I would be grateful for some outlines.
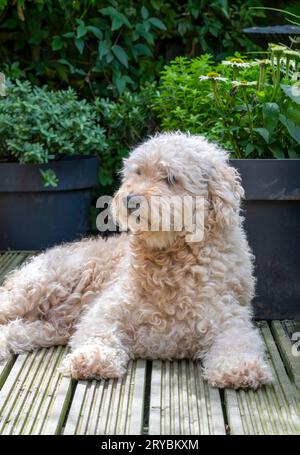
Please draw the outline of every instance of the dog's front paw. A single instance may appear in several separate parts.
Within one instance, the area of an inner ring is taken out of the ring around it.
[[[126,353],[106,346],[101,347],[95,346],[86,346],[77,349],[65,358],[62,368],[60,369],[63,374],[79,380],[116,378],[121,377],[126,373],[126,365],[128,361],[128,357]]]
[[[223,388],[244,389],[256,389],[260,386],[272,382],[272,375],[268,365],[263,359],[250,359],[244,360],[240,359],[229,362],[225,360],[221,363],[216,363],[213,365],[208,365],[204,370],[204,376],[213,387]]]

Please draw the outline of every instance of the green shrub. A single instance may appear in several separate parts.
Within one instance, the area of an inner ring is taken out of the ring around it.
[[[160,121],[163,130],[176,130],[189,131],[196,134],[206,132],[211,138],[215,138],[214,133],[212,129],[215,125],[215,109],[212,103],[209,84],[199,84],[199,76],[207,73],[213,69],[213,61],[211,56],[207,55],[202,56],[191,60],[185,57],[178,57],[167,66],[161,73],[161,81],[154,108]]]
[[[99,126],[97,114],[93,105],[85,100],[79,100],[75,92],[71,89],[60,91],[53,91],[46,88],[33,87],[28,81],[22,82],[17,80],[16,82],[6,81],[6,96],[0,99],[0,161],[15,161],[25,164],[30,163],[43,164],[62,156],[77,155],[98,155],[104,152],[107,146],[103,129]],[[54,173],[50,171],[42,174],[46,185],[54,185],[57,183]]]
[[[295,79],[300,61],[300,53],[283,46],[270,45],[268,60],[245,61],[238,55],[219,64],[212,63],[212,59],[206,55],[193,60],[178,58],[162,71],[160,91],[155,106],[163,130],[180,130],[205,135],[210,139],[216,141],[232,152],[232,157],[267,158],[300,157],[300,100],[298,84]]]
[[[71,86],[85,96],[100,96],[117,97],[127,89],[136,90],[141,84],[156,79],[165,62],[176,55],[195,56],[202,52],[213,52],[218,59],[238,48],[252,50],[256,48],[241,31],[244,27],[253,25],[254,19],[265,14],[259,10],[253,10],[249,7],[263,4],[258,0],[233,0],[229,2],[222,0],[188,0],[181,2],[174,0],[142,0],[136,3],[129,0],[1,0],[0,5],[0,53],[1,69],[6,75],[19,78],[23,75],[34,84],[46,84],[52,87],[61,88]]]

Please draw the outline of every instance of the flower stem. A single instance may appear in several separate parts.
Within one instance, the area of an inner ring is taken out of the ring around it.
[[[290,61],[289,57],[286,57],[286,70],[285,75],[287,80],[289,76],[289,71]]]
[[[221,99],[218,87],[218,82],[216,80],[212,79],[211,78],[212,89],[215,101],[217,106],[222,109],[223,108],[223,104]]]
[[[274,101],[274,100],[276,97],[277,96],[280,85],[280,73],[281,75],[280,69],[281,71],[280,62],[280,55],[276,55],[276,62],[277,64],[275,76],[275,85],[271,99],[271,102]]]
[[[265,81],[266,67],[265,63],[261,63],[260,66],[260,68],[259,77],[257,90],[259,91],[261,90],[263,86]]]
[[[243,87],[242,89],[244,100],[246,107],[248,116],[249,124],[250,133],[251,141],[253,140],[253,120],[251,111],[248,103],[246,87]]]

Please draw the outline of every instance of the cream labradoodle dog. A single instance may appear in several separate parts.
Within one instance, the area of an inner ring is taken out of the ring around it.
[[[252,258],[243,228],[240,213],[240,200],[243,192],[237,172],[228,165],[226,153],[200,136],[173,133],[157,135],[136,148],[125,161],[121,188],[115,195],[112,206],[119,223],[125,223],[124,200],[143,196],[148,202],[152,196],[195,196],[204,198],[204,237],[198,241],[189,241],[184,225],[181,231],[146,231],[129,224],[131,233],[114,237],[90,239],[49,249],[9,275],[0,291],[0,359],[10,354],[56,345],[69,343],[72,351],[65,359],[64,373],[80,379],[119,377],[125,373],[128,361],[133,358],[166,359],[185,358],[202,359],[204,377],[216,387],[255,388],[272,380],[269,368],[264,359],[263,345],[258,330],[252,325],[250,304],[254,291],[254,281],[252,273]],[[146,217],[145,212],[140,208],[140,218]]]

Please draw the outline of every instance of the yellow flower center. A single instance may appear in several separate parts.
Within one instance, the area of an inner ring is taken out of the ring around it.
[[[232,57],[234,58],[230,58],[229,61],[232,63],[244,63],[244,61],[240,58]]]
[[[216,72],[212,71],[212,72],[207,73],[207,76],[211,78],[216,78],[220,76],[220,74]]]

